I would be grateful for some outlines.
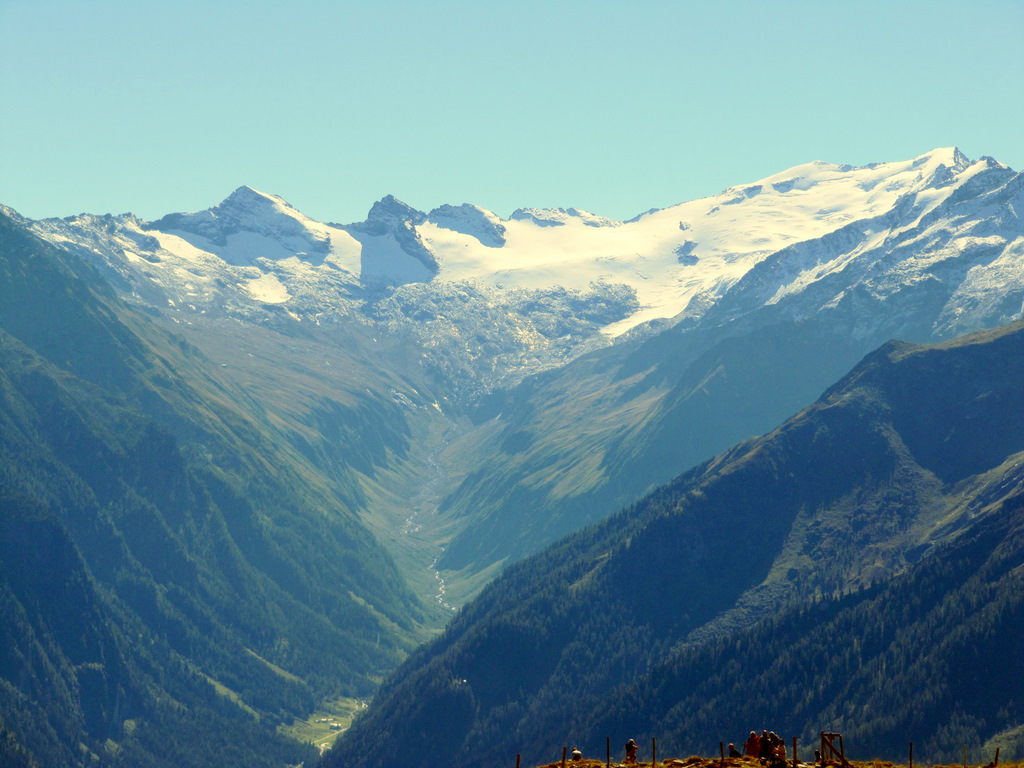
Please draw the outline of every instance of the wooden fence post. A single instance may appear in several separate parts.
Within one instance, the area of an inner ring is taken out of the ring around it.
[[[610,768],[610,737],[606,737],[606,768]]]
[[[793,768],[798,768],[797,745],[797,738],[795,735],[793,738]]]
[[[993,765],[997,767],[999,763],[999,757],[1000,749],[1001,748],[997,747],[994,760]]]
[[[656,754],[657,756],[656,747],[656,738],[652,736],[652,768],[655,768],[656,764]]]
[[[562,760],[561,763],[562,768],[566,768],[566,761],[567,747],[563,746]]]
[[[517,753],[516,764],[516,768],[520,768],[520,761],[521,755]]]
[[[913,742],[910,742],[909,753],[909,768],[913,768]]]
[[[724,768],[725,755],[724,748],[724,742],[720,741],[720,765]]]

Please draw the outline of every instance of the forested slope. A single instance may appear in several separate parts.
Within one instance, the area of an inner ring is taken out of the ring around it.
[[[880,709],[873,725],[843,709],[845,699],[876,705],[877,673],[844,678],[857,638],[833,660],[826,623],[834,597],[881,583],[916,566],[942,569],[951,551],[941,545],[971,531],[976,523],[1013,510],[1022,478],[1017,468],[1024,445],[1024,328],[1019,324],[930,348],[894,342],[873,353],[811,406],[764,437],[746,442],[680,477],[604,523],[585,529],[509,569],[456,617],[442,637],[413,655],[382,689],[369,712],[356,723],[324,765],[390,765],[429,765],[441,752],[456,766],[482,766],[497,752],[539,763],[567,743],[602,744],[612,725],[652,734],[659,723],[694,747],[749,732],[754,709],[713,706],[698,726],[689,720],[700,699],[673,710],[689,693],[689,682],[664,688],[665,696],[648,706],[628,692],[614,723],[601,714],[616,690],[638,684],[689,645],[698,654],[755,642],[758,635],[733,635],[786,610],[812,611],[789,620],[823,642],[805,646],[833,667],[803,676],[778,673],[749,692],[761,717],[770,716],[777,686],[803,705],[800,732],[828,722],[865,728],[864,742],[888,749],[903,733],[896,708]],[[994,589],[966,586],[971,569],[942,584],[935,599],[978,619],[948,652],[951,659],[971,647],[973,638],[1013,631],[1014,547],[989,578]],[[923,598],[912,616],[896,603],[876,605],[882,627],[919,626],[904,637],[906,658],[928,660],[942,641],[923,630],[936,616]],[[979,741],[1004,727],[979,710],[950,715],[946,703],[964,698],[967,675],[951,677],[933,712],[948,719],[933,724]],[[703,696],[762,672],[726,659],[730,679],[715,677],[704,667],[664,667],[683,681],[707,679]],[[924,668],[893,680],[888,695],[910,700]],[[1013,695],[991,692],[1008,722],[1014,721]],[[768,660],[773,639],[745,655]],[[951,740],[936,735],[928,745],[939,756]],[[882,652],[895,641],[866,635]],[[863,603],[861,618],[866,622],[872,605]],[[421,749],[428,738],[438,751]]]
[[[893,581],[786,610],[746,631],[725,635],[684,650],[648,674],[622,688],[573,724],[572,731],[588,735],[594,743],[601,732],[653,735],[668,748],[713,754],[720,740],[740,740],[744,727],[769,727],[812,746],[820,730],[843,733],[848,755],[861,760],[881,755],[896,759],[914,742],[916,758],[929,762],[954,762],[967,746],[971,762],[985,762],[999,746],[1004,759],[1019,759],[1024,750],[1019,726],[1024,722],[1024,644],[1024,511],[1023,474],[1015,471],[1012,495],[993,507],[976,526]]]
[[[422,612],[384,549],[360,522],[356,510],[358,485],[344,470],[327,479],[267,425],[257,401],[225,381],[197,350],[124,307],[90,268],[42,243],[6,217],[0,217],[0,474],[5,518],[26,546],[0,549],[12,635],[0,681],[6,694],[0,715],[15,744],[47,765],[52,754],[88,765],[91,753],[108,762],[130,753],[128,764],[206,765],[221,749],[238,759],[299,762],[305,748],[292,744],[273,751],[275,725],[308,712],[325,696],[365,696],[414,644]],[[74,589],[81,597],[62,600],[37,587],[50,582],[55,596]],[[242,738],[215,745],[213,734],[233,731]],[[46,572],[47,540],[61,553]],[[25,514],[40,533],[39,546],[26,531]],[[87,643],[89,652],[76,650],[73,642]],[[60,632],[62,621],[79,629]]]

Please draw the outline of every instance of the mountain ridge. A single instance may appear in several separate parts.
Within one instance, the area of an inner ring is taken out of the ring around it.
[[[513,268],[492,266],[493,256],[489,251],[511,249],[505,261],[523,262],[516,243],[539,219],[523,212],[533,211],[548,225],[531,228],[550,231],[550,223],[557,221],[563,231],[568,223],[578,222],[592,230],[594,222],[600,222],[599,230],[646,227],[660,220],[661,233],[655,239],[672,238],[660,247],[663,253],[673,253],[686,245],[698,263],[701,256],[719,258],[729,250],[733,259],[745,252],[755,260],[740,269],[745,269],[757,262],[761,251],[777,250],[786,238],[804,239],[809,235],[798,230],[808,226],[793,219],[797,230],[758,249],[756,245],[697,222],[695,218],[719,217],[722,206],[731,207],[765,195],[780,199],[803,195],[816,188],[830,189],[847,178],[851,183],[826,194],[830,210],[819,206],[798,215],[806,217],[812,212],[822,224],[816,225],[819,236],[835,225],[828,222],[843,219],[842,206],[866,206],[869,211],[894,200],[895,191],[907,192],[921,185],[927,187],[931,178],[943,167],[950,178],[967,170],[971,163],[955,148],[932,151],[906,163],[883,163],[860,167],[813,163],[795,167],[752,184],[731,187],[714,196],[646,213],[628,222],[615,222],[571,209],[520,209],[506,220],[476,206],[469,206],[484,220],[489,222],[491,243],[486,244],[469,234],[478,247],[473,258],[479,260],[477,264],[465,261],[460,252],[469,242],[459,238],[460,232],[442,228],[438,222],[453,221],[454,206],[444,206],[427,214],[413,209],[389,195],[373,205],[365,222],[350,224],[320,224],[301,215],[279,197],[241,187],[215,207],[193,214],[170,214],[154,222],[142,223],[142,228],[149,231],[185,232],[200,236],[204,231],[213,238],[210,242],[223,248],[229,238],[243,231],[243,224],[258,230],[266,228],[253,213],[253,204],[287,223],[286,232],[273,235],[280,241],[285,234],[295,235],[304,227],[310,252],[322,255],[332,248],[335,236],[344,239],[342,233],[384,238],[409,257],[417,260],[431,273],[423,278],[428,281],[437,277],[456,281],[481,279],[492,286],[497,282],[530,289],[553,284],[528,277],[529,269],[545,268],[544,260],[555,257],[552,247],[559,248],[570,243],[560,234],[549,246],[544,239],[523,241],[533,251],[547,251],[552,254],[529,258],[536,266],[524,271],[524,265]],[[587,267],[586,277],[576,276],[564,268],[559,279],[564,287],[581,290],[605,273],[605,279],[620,281],[626,278],[633,290],[644,291],[643,278],[638,281],[626,259],[622,268],[614,274]],[[602,245],[600,239],[586,241],[586,246],[598,259],[610,264],[623,259],[617,239]],[[696,294],[685,293],[676,296],[674,306],[663,308],[657,317],[646,312],[641,321],[675,316],[686,307],[678,301],[692,299]],[[686,266],[674,258],[666,262],[664,275],[688,274]],[[341,260],[355,276],[361,269],[343,255]],[[55,220],[43,220],[52,222],[51,236],[62,230]],[[698,230],[706,230],[707,243],[702,246]],[[699,290],[714,290],[714,281],[722,278],[712,278],[712,282]],[[372,282],[387,278],[386,272],[374,275]],[[877,190],[881,179],[889,179],[885,189]],[[724,220],[734,231],[735,216]],[[41,223],[36,228],[45,234],[47,227]],[[572,256],[571,251],[562,251],[560,257]],[[649,299],[641,294],[641,304],[646,305]],[[169,241],[161,247],[174,247],[173,241]],[[342,250],[347,252],[353,245],[349,242]],[[784,226],[784,222],[776,221],[774,227]],[[627,327],[620,327],[613,331],[618,334]],[[733,269],[724,262],[720,268]]]
[[[609,513],[743,438],[766,431],[811,400],[872,348],[895,336],[925,342],[1014,320],[1024,305],[1022,269],[1021,175],[990,159],[968,160],[954,147],[905,160],[858,167],[812,162],[611,226],[590,227],[579,212],[536,211],[561,225],[541,227],[532,217],[503,219],[470,203],[418,212],[390,195],[375,204],[364,222],[347,225],[314,223],[276,197],[239,189],[237,201],[251,200],[274,215],[244,232],[231,225],[211,240],[188,234],[191,241],[127,217],[75,217],[24,224],[97,266],[127,301],[176,328],[210,354],[226,355],[213,329],[231,323],[243,334],[312,340],[328,361],[338,346],[394,371],[417,390],[403,395],[437,410],[447,426],[435,533],[444,579],[472,594],[483,575]],[[308,242],[329,243],[327,251],[314,252]],[[216,224],[215,206],[199,217]],[[437,475],[430,463],[412,471]],[[232,367],[250,365],[232,354]]]

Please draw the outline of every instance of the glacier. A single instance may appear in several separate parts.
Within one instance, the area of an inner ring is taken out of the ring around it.
[[[111,278],[128,300],[156,309],[176,323],[190,323],[198,316],[232,317],[258,323],[356,323],[413,340],[438,367],[454,368],[442,355],[463,356],[455,367],[476,383],[460,388],[471,398],[596,349],[677,325],[722,324],[769,306],[796,318],[822,311],[847,311],[865,334],[880,322],[861,316],[865,297],[882,298],[925,280],[946,284],[928,322],[937,338],[1022,316],[1020,194],[1020,175],[989,157],[972,162],[955,148],[940,148],[909,160],[855,167],[815,161],[620,223],[578,209],[518,209],[505,219],[470,202],[419,212],[390,195],[373,205],[365,221],[346,224],[317,222],[277,196],[242,186],[211,209],[143,222],[130,214],[29,221],[36,233],[89,259]],[[923,329],[906,328],[917,339]]]

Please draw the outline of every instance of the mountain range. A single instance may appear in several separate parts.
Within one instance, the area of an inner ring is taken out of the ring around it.
[[[952,148],[908,160],[858,167],[813,163],[621,223],[575,209],[519,209],[505,219],[469,203],[420,213],[390,195],[372,206],[365,222],[345,224],[314,222],[276,196],[243,187],[209,210],[142,221],[129,214],[30,220],[2,209],[3,432],[5,534],[20,542],[39,530],[60,554],[80,623],[98,632],[87,654],[52,628],[56,615],[4,559],[10,625],[0,740],[25,761],[48,753],[64,763],[203,764],[216,727],[242,721],[250,736],[231,745],[234,760],[301,760],[287,728],[326,702],[366,698],[413,648],[455,618],[439,639],[415,652],[345,742],[367,750],[375,732],[408,750],[428,736],[470,766],[488,743],[527,741],[547,750],[567,728],[601,738],[586,696],[570,714],[556,693],[581,686],[624,697],[693,671],[686,665],[724,636],[774,647],[766,621],[785,627],[787,611],[865,611],[893,585],[974,536],[983,480],[1015,447],[1012,436],[989,437],[1001,408],[1013,426],[1012,388],[994,374],[1015,330],[938,349],[943,360],[961,360],[952,349],[995,349],[973,391],[939,364],[929,388],[951,413],[976,403],[974,418],[935,433],[930,410],[908,417],[918,395],[874,386],[875,401],[844,379],[851,400],[903,414],[897,423],[838,406],[804,408],[850,371],[918,370],[905,362],[932,354],[887,341],[933,344],[1022,319],[1024,295],[1021,175],[988,157],[973,162]],[[564,637],[573,611],[655,612],[679,599],[671,621],[589,625],[571,643]],[[519,679],[477,680],[445,664],[506,654],[522,660]],[[726,568],[721,541],[740,536],[742,513],[750,526],[770,518],[769,544]],[[694,723],[652,707],[640,720],[691,744]],[[612,558],[623,538],[645,542],[644,560],[680,562],[674,568],[634,568],[636,557]],[[722,577],[693,581],[692,562],[714,562]],[[949,723],[949,733],[998,734],[986,726]],[[409,690],[433,715],[394,704]],[[888,749],[893,735],[879,726],[866,737]],[[944,590],[972,589],[977,568]],[[690,540],[697,508],[704,510],[702,536]],[[742,452],[778,454],[770,468]],[[707,487],[728,501],[695,503]],[[814,728],[819,707],[791,729]],[[154,736],[176,733],[165,755]],[[609,566],[575,558],[575,547]]]
[[[340,347],[412,385],[395,396],[421,410],[413,420],[443,448],[402,470],[439,489],[433,541],[446,547],[437,565],[465,598],[498,568],[619,507],[740,439],[766,431],[813,399],[866,353],[891,338],[927,343],[1020,318],[1024,295],[1021,273],[1020,175],[988,157],[972,162],[955,149],[940,149],[911,160],[855,167],[812,162],[706,198],[618,222],[573,209],[520,209],[506,219],[468,203],[420,213],[390,196],[373,205],[365,222],[345,225],[315,223],[276,197],[242,187],[210,210],[142,222],[129,215],[24,222],[39,235],[97,264],[123,299],[169,322],[212,357],[246,377],[252,364],[221,344],[224,336],[254,336],[252,346],[311,338],[324,360],[288,361],[318,377]],[[285,375],[275,387],[294,389]]]

